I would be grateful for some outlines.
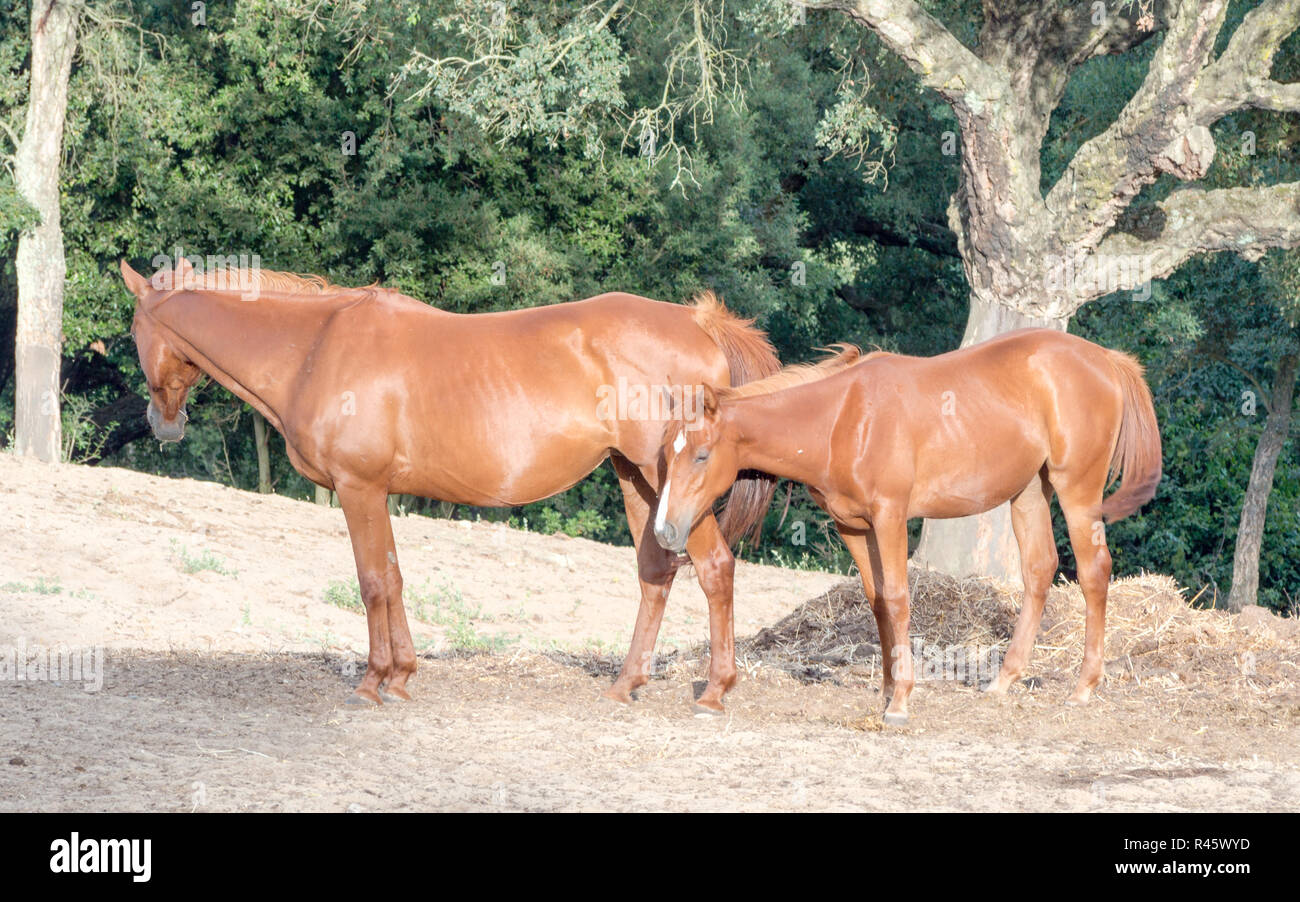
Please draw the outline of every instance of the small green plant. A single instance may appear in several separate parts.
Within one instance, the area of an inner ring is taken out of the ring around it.
[[[452,626],[465,621],[481,619],[482,611],[480,606],[469,607],[465,602],[462,593],[449,581],[444,581],[436,588],[430,589],[427,582],[419,589],[407,589],[406,599],[416,619],[427,623],[444,626]]]
[[[354,577],[347,580],[331,580],[324,592],[324,600],[330,604],[343,609],[357,613],[364,613],[365,609],[362,599],[358,580]]]
[[[96,407],[88,397],[77,395],[62,395],[63,442],[62,457],[64,462],[79,463],[98,460],[109,437],[119,424],[115,421],[101,425],[96,423],[91,416]]]
[[[38,577],[35,582],[30,584],[19,582],[12,582],[0,585],[0,591],[20,593],[30,593],[46,595],[54,595],[62,593],[63,589],[57,582],[49,582],[43,577]]]
[[[520,641],[519,635],[509,636],[504,634],[488,635],[476,631],[468,621],[462,621],[453,625],[448,631],[448,641],[450,646],[460,651],[480,651],[493,652],[500,651]]]
[[[191,554],[184,545],[172,540],[171,547],[180,560],[182,569],[185,573],[191,574],[203,571],[210,571],[229,576],[237,576],[237,571],[227,565],[223,558],[210,551],[201,550],[196,554]]]

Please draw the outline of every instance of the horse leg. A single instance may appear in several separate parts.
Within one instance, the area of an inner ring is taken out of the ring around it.
[[[909,629],[910,609],[907,564],[907,529],[905,512],[886,510],[873,515],[872,522],[879,554],[881,586],[881,609],[886,621],[889,637],[887,650],[882,635],[882,659],[885,667],[892,670],[893,690],[883,718],[886,725],[897,726],[906,724],[908,719],[907,702],[914,685],[914,672],[908,633]]]
[[[998,675],[986,688],[987,693],[1004,694],[1021,677],[1032,653],[1048,591],[1057,571],[1058,559],[1051,522],[1050,503],[1052,489],[1043,470],[1011,501],[1011,519],[1019,550],[1024,591],[1021,609],[1008,650]]]
[[[1066,517],[1070,539],[1077,563],[1077,575],[1086,603],[1085,648],[1078,682],[1067,704],[1085,704],[1104,675],[1103,654],[1107,597],[1112,566],[1101,515],[1101,491],[1086,493],[1060,492],[1061,505]],[[1089,500],[1080,499],[1079,494],[1091,496]]]
[[[859,569],[865,596],[870,605],[877,624],[882,653],[882,664],[887,661],[888,650],[893,648],[892,628],[889,618],[885,616],[879,573],[879,551],[873,533],[868,530],[854,530],[836,523],[837,530]],[[894,690],[894,681],[892,667],[882,665],[882,697],[886,706],[891,702]]]
[[[391,564],[385,571],[386,582],[385,587],[387,602],[387,618],[393,661],[388,682],[383,691],[387,695],[403,700],[412,700],[405,687],[408,679],[417,671],[417,659],[405,612],[403,596],[403,581],[391,536],[391,521],[385,518],[388,528],[391,551],[388,559]]]
[[[656,500],[655,494],[641,472],[625,458],[611,454],[611,459],[620,482],[629,526],[636,548],[641,599],[633,634],[623,666],[614,684],[602,694],[606,698],[625,703],[632,702],[631,692],[648,682],[653,654],[667,599],[676,570],[675,557],[661,547],[653,537],[650,515]]]
[[[390,627],[390,592],[397,590],[396,605],[401,606],[401,580],[387,506],[387,494],[383,488],[365,485],[335,484],[352,541],[362,599],[366,612],[369,640],[368,666],[365,676],[355,692],[357,698],[381,705],[379,687],[393,672],[392,631]],[[410,663],[413,669],[414,657],[412,652]],[[409,672],[402,677],[403,684]]]
[[[692,532],[688,540],[687,551],[695,567],[698,581],[708,600],[710,631],[710,663],[708,684],[695,705],[705,711],[717,713],[724,710],[721,698],[736,684],[738,676],[735,660],[734,635],[734,580],[735,558],[722,535],[714,516],[706,516]]]

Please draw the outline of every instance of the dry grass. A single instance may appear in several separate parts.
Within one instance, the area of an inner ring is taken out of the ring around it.
[[[1237,723],[1272,724],[1300,718],[1300,619],[1279,617],[1261,608],[1250,608],[1239,615],[1193,607],[1187,593],[1168,576],[1144,574],[1111,583],[1106,628],[1106,676],[1100,690],[1112,697],[1159,705],[1162,710],[1227,716]],[[806,603],[774,625],[737,642],[737,662],[747,680],[777,684],[793,681],[864,687],[878,685],[881,671],[880,643],[874,617],[857,580],[847,580]],[[1019,614],[1020,589],[978,579],[963,580],[912,568],[909,573],[912,603],[910,637],[923,646],[925,659],[972,663],[956,676],[969,686],[995,675]],[[1084,602],[1077,583],[1060,582],[1050,590],[1035,649],[1023,682],[1032,687],[1050,686],[1063,697],[1077,677],[1084,636]],[[657,657],[653,679],[695,679],[701,689],[709,666],[707,643],[686,652]],[[621,654],[552,652],[549,658],[604,679],[610,679],[622,666]],[[918,662],[917,680],[942,679]]]
[[[1300,623],[1254,607],[1239,615],[1192,607],[1183,589],[1167,576],[1145,574],[1113,582],[1109,596],[1106,639],[1107,676],[1104,688],[1111,692],[1169,693],[1250,703],[1279,703],[1292,709],[1300,704]],[[738,657],[752,670],[757,665],[777,668],[805,681],[838,680],[851,676],[875,678],[880,668],[879,639],[874,618],[857,581],[851,579],[805,604],[774,626],[738,643]],[[941,574],[913,569],[909,573],[912,602],[911,638],[952,658],[954,652],[977,651],[982,662],[1000,659],[1010,638],[1020,606],[1020,591],[985,580],[958,580]],[[1037,643],[1026,677],[1033,684],[1074,680],[1082,653],[1084,633],[1084,602],[1078,584],[1061,582],[1050,590]]]

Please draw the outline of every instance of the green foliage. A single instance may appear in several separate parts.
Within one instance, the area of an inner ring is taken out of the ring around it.
[[[1127,296],[1110,296],[1088,306],[1076,317],[1073,331],[1107,346],[1129,350],[1145,363],[1161,428],[1165,470],[1155,500],[1135,515],[1107,528],[1117,575],[1149,570],[1168,573],[1192,588],[1208,587],[1202,602],[1224,601],[1231,585],[1233,552],[1244,495],[1266,413],[1264,405],[1278,355],[1300,345],[1300,333],[1285,320],[1270,273],[1288,266],[1284,259],[1258,266],[1234,257],[1194,260],[1163,284],[1148,303],[1135,303]],[[1259,603],[1281,611],[1290,610],[1300,594],[1300,466],[1294,417],[1290,440],[1282,450],[1269,499],[1261,554]],[[1065,573],[1074,570],[1059,513],[1056,528]]]
[[[802,21],[783,0],[741,0],[697,27],[674,0],[644,2],[598,29],[601,6],[508,3],[506,21],[494,23],[492,4],[451,0],[426,5],[360,0],[302,8],[276,0],[208,2],[206,27],[192,25],[188,3],[137,0],[115,6],[142,29],[86,29],[71,87],[62,196],[68,273],[64,328],[67,353],[89,376],[70,386],[65,412],[72,459],[92,455],[107,433],[89,419],[95,409],[144,386],[129,329],[133,304],[116,271],[120,257],[144,269],[160,253],[259,254],[265,267],[323,274],[346,285],[381,281],[445,310],[475,312],[537,306],[618,289],[674,301],[708,287],[768,331],[785,362],[808,360],[819,346],[842,340],[914,354],[933,354],[957,345],[964,325],[968,289],[947,228],[947,204],[958,182],[957,122],[948,108],[920,89],[904,64],[838,13],[809,13]],[[1263,417],[1241,415],[1241,392],[1269,382],[1300,314],[1300,267],[1294,254],[1269,254],[1259,265],[1223,256],[1189,265],[1142,303],[1115,296],[1085,307],[1072,329],[1109,346],[1129,349],[1147,364],[1166,446],[1166,475],[1155,503],[1109,530],[1119,574],[1150,568],[1226,593],[1241,500]],[[186,440],[174,446],[139,440],[108,456],[107,463],[255,488],[258,465],[246,406],[209,381],[193,393]],[[1078,71],[1051,123],[1041,162],[1046,189],[1078,147],[1107,126],[1145,74],[1154,41],[1120,56],[1095,59]],[[609,466],[562,495],[506,511],[411,502],[411,511],[528,524],[530,529],[628,544],[621,492]],[[1206,187],[1296,179],[1295,122],[1268,112],[1249,111],[1226,118],[1214,130],[1218,151]],[[1293,434],[1278,464],[1261,561],[1261,599],[1281,609],[1300,591],[1300,454]],[[784,564],[848,570],[848,560],[826,517],[798,487],[786,512],[784,485],[766,523],[766,543],[744,555]],[[0,118],[20,125],[26,97],[26,7],[0,8]],[[16,235],[35,220],[6,173],[0,175],[0,299],[12,305]],[[509,60],[500,70],[403,67],[414,58],[478,57],[474,47],[500,50]],[[927,3],[961,39],[974,43],[981,14],[977,3]],[[277,493],[309,499],[314,488],[274,452],[271,478]],[[682,48],[698,36],[725,77],[710,86]],[[1277,55],[1273,78],[1300,81],[1298,36]],[[12,428],[12,378],[0,361],[0,435]],[[326,599],[352,610],[363,609],[355,581],[328,586]],[[479,641],[466,618],[448,613],[467,648]],[[654,153],[644,153],[639,132],[651,123],[659,138]],[[1177,186],[1166,177],[1143,193],[1148,204]],[[426,610],[454,611],[450,594]],[[804,523],[803,545],[793,542],[794,523]]]

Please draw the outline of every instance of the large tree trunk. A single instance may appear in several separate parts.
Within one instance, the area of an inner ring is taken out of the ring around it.
[[[40,214],[40,225],[20,235],[16,259],[18,306],[15,345],[15,451],[49,462],[59,461],[61,444],[60,397],[60,372],[64,281],[66,270],[60,220],[59,179],[70,67],[76,47],[77,7],[63,0],[38,0],[32,3],[30,86],[24,133],[15,158],[15,181],[19,192]]]
[[[1273,386],[1269,412],[1255,452],[1252,469],[1243,505],[1234,555],[1232,583],[1228,600],[1228,609],[1239,612],[1244,606],[1256,604],[1259,578],[1259,561],[1268,499],[1272,488],[1277,461],[1289,433],[1293,392],[1297,370],[1297,355],[1293,353],[1282,357],[1279,361]]]
[[[984,514],[956,519],[925,521],[920,542],[913,556],[914,564],[962,578],[983,576],[1014,584],[1021,582],[1019,554],[1011,524],[1008,504],[1004,503]],[[968,322],[961,346],[966,347],[1018,328],[1039,327],[1066,330],[1068,319],[1040,319],[1024,315],[996,302],[972,295]]]

